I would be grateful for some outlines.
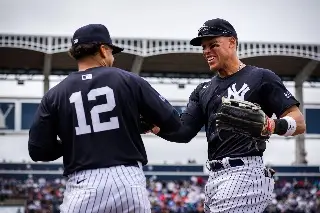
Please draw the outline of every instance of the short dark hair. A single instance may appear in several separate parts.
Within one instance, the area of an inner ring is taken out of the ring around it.
[[[89,56],[93,56],[97,54],[99,51],[101,45],[104,45],[101,43],[96,42],[98,43],[81,44],[72,46],[69,51],[69,55],[76,60],[79,60]]]

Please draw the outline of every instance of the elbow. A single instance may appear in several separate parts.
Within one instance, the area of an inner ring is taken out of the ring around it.
[[[37,162],[42,160],[38,157],[40,156],[38,155],[33,151],[29,149],[29,155],[32,161]]]
[[[306,124],[304,118],[297,126],[296,132],[295,133],[296,135],[303,134],[306,132]]]
[[[192,140],[188,140],[180,138],[178,139],[172,139],[168,140],[168,141],[176,143],[187,143],[191,141]]]
[[[170,142],[179,143],[189,143],[192,139],[193,137],[188,136],[185,134],[180,134],[180,132],[172,133],[167,134],[169,133],[164,133],[160,131],[157,135],[156,133],[156,135]]]
[[[193,137],[192,136],[184,135],[173,139],[172,141],[171,139],[171,142],[180,143],[189,143],[192,139]]]
[[[284,115],[290,117],[295,120],[296,126],[295,132],[291,135],[293,136],[300,135],[300,134],[304,134],[306,131],[306,123],[303,115],[300,111],[299,108],[295,107],[288,113]]]
[[[184,137],[186,138],[182,138],[179,143],[189,143],[192,139],[192,137]]]
[[[306,133],[306,124],[304,118],[302,117],[298,123],[297,121],[297,125],[295,133],[292,135],[294,136]]]
[[[48,150],[43,150],[42,148],[35,146],[31,144],[29,144],[28,147],[29,155],[32,161],[36,162],[41,161],[49,161],[47,157],[49,154],[49,150],[47,151]]]
[[[38,160],[39,162],[38,157],[35,152],[34,150],[35,148],[31,143],[30,145],[30,140],[28,144],[28,149],[29,157],[30,157],[32,161],[37,162]]]

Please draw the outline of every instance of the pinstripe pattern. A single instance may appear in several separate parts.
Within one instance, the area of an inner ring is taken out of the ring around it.
[[[274,178],[266,177],[264,171],[265,167],[261,157],[242,157],[244,164],[243,166],[233,167],[228,166],[227,160],[222,162],[226,168],[218,171],[210,171],[208,181],[205,187],[205,192],[206,196],[205,201],[205,212],[220,213],[262,213],[264,210],[271,201],[274,187]]]
[[[82,171],[70,176],[66,186],[63,203],[60,207],[62,213],[80,213],[84,212],[93,213],[106,213],[110,212],[121,213],[147,213],[151,212],[150,207],[150,203],[148,199],[148,194],[146,188],[146,179],[141,168],[132,166],[128,167],[124,166],[117,166],[115,167]]]

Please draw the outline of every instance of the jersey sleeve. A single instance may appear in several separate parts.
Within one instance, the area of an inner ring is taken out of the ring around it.
[[[176,131],[180,128],[181,124],[179,114],[175,108],[162,96],[146,81],[142,78],[138,77],[134,80],[137,82],[138,88],[137,92],[138,94],[139,111],[144,119],[153,124],[154,124],[162,129],[167,132],[171,132]]]
[[[63,152],[62,144],[57,140],[56,121],[56,117],[49,101],[47,95],[45,95],[42,100],[34,116],[34,120],[29,131],[29,137],[28,144],[29,154],[32,160],[37,161],[53,161],[61,157]]]
[[[263,73],[261,85],[259,91],[259,96],[261,97],[262,107],[262,108],[269,117],[271,117],[273,113],[279,118],[287,109],[293,106],[299,106],[300,104],[296,99],[287,89],[284,85],[279,76],[277,75],[273,72],[269,70],[263,70]]]
[[[205,121],[205,117],[203,111],[202,112],[201,102],[199,96],[199,94],[205,84],[206,83],[201,83],[203,84],[198,85],[196,89],[192,92],[189,98],[189,101],[186,108],[182,113],[180,117],[182,123],[182,127],[176,132],[175,132],[168,134],[161,132],[161,129],[159,135],[158,136],[166,140],[174,142],[182,143],[186,143],[196,136],[203,126]]]

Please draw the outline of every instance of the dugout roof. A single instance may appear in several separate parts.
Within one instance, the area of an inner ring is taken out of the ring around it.
[[[123,53],[116,55],[115,60],[115,66],[145,76],[183,77],[190,78],[206,78],[212,76],[207,64],[202,56],[201,49],[197,47],[190,46],[188,40],[146,39],[114,38],[114,42],[125,49]],[[68,56],[67,52],[71,44],[70,41],[71,37],[61,36],[41,36],[0,34],[0,74],[42,74],[45,66],[50,68],[50,74],[57,75],[65,75],[77,69],[75,62]],[[240,42],[238,53],[244,63],[271,69],[279,75],[285,80],[294,80],[297,75],[309,64],[313,61],[312,70],[305,80],[320,81],[320,65],[318,66],[320,59],[320,45],[274,43]],[[50,58],[49,62],[44,59]]]

